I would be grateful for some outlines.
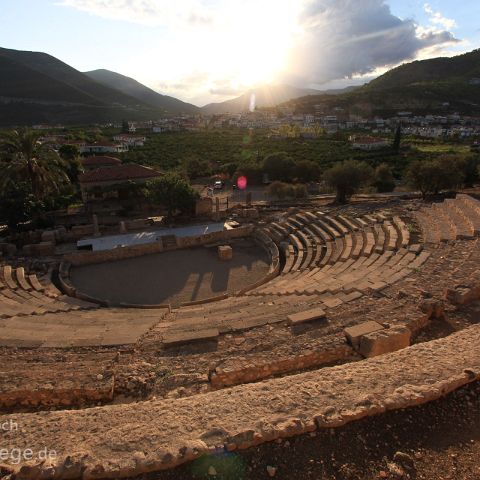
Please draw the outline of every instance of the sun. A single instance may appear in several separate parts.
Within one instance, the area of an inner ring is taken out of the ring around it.
[[[299,2],[284,0],[247,1],[237,3],[235,9],[225,16],[223,24],[214,26],[209,37],[198,38],[197,42],[203,41],[205,45],[202,52],[204,69],[209,72],[213,83],[218,79],[229,79],[231,87],[236,86],[243,89],[257,85],[275,82],[288,68],[287,61],[295,33]]]
[[[296,19],[295,6],[291,3],[277,1],[273,2],[267,1],[256,2],[252,8],[246,9],[239,13],[236,35],[230,45],[236,62],[234,66],[238,83],[247,86],[253,86],[260,83],[270,83],[275,81],[281,73],[288,68],[287,62],[288,54],[292,45]]]
[[[188,90],[200,96],[203,92],[207,92],[208,98],[214,101],[238,95],[252,87],[280,83],[285,74],[289,72],[289,59],[299,31],[298,20],[302,2],[298,0],[232,0],[220,3],[225,9],[217,12],[211,24],[193,26],[175,31],[174,48],[165,49],[155,46],[157,63],[148,62],[148,68],[167,85],[178,85],[179,90],[184,85],[189,85]],[[175,88],[170,92],[175,94]]]

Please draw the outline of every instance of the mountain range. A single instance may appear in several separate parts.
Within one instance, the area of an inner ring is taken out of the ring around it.
[[[172,113],[187,113],[191,114],[200,113],[200,108],[189,103],[184,102],[173,97],[161,94],[147,87],[134,79],[106,69],[99,69],[83,73],[91,79],[103,85],[121,92],[136,99],[144,104]]]
[[[283,85],[260,86],[245,93],[237,98],[200,107],[157,92],[134,79],[105,69],[81,72],[49,54],[0,48],[0,125],[47,123],[85,123],[115,121],[127,118],[132,120],[155,119],[166,114],[207,114],[238,113],[249,110],[252,94],[255,94],[255,107],[270,107],[305,95],[339,93],[335,91],[326,92]]]
[[[292,100],[286,103],[299,112],[312,112],[318,104],[327,111],[340,108],[345,112],[368,116],[377,115],[389,116],[399,111],[408,111],[419,114],[435,113],[440,114],[453,111],[468,115],[480,115],[480,48],[464,54],[452,57],[441,57],[404,64],[389,71],[365,85],[352,91],[339,95],[334,98],[323,95],[313,95]]]
[[[362,87],[352,87],[342,90],[321,91],[284,85],[262,86],[252,89],[233,99],[200,107],[154,91],[132,78],[104,69],[81,72],[52,56],[45,53],[0,48],[0,125],[47,123],[59,123],[74,124],[128,120],[152,120],[167,114],[207,114],[236,113],[250,110],[253,97],[255,108],[272,107],[282,104],[291,106],[298,112],[310,112],[320,105],[327,111],[340,109],[349,113],[364,115],[387,115],[403,110],[421,113],[443,112],[447,108],[463,113],[480,114],[480,50],[449,58],[439,58],[412,62],[393,69]]]
[[[288,85],[263,85],[248,91],[236,98],[218,103],[210,103],[201,108],[202,113],[209,114],[236,113],[247,111],[252,107],[273,107],[293,99],[310,95],[336,95],[357,87],[347,87],[347,89],[337,90],[329,90],[323,91],[296,87]]]

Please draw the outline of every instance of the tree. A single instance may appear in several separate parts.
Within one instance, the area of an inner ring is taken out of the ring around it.
[[[480,179],[479,171],[480,165],[480,155],[472,155],[465,159],[465,187],[471,187],[478,183]]]
[[[234,178],[235,183],[239,176],[245,176],[247,179],[249,185],[258,185],[262,183],[262,167],[250,161],[243,164],[239,167],[235,173]]]
[[[184,213],[192,212],[194,210],[196,201],[199,196],[186,180],[177,174],[171,172],[158,179],[153,180],[147,183],[146,188],[146,196],[155,204],[164,206],[167,210],[169,218],[177,211]]]
[[[185,167],[187,175],[191,179],[195,179],[201,177],[209,177],[212,173],[212,169],[209,162],[206,160],[201,160],[195,157],[191,157],[185,161]]]
[[[0,167],[0,192],[6,192],[18,182],[28,182],[32,193],[36,200],[40,200],[52,192],[58,191],[62,184],[68,183],[69,180],[65,170],[65,163],[50,145],[39,143],[39,134],[31,130],[15,130],[4,134],[0,141],[0,147],[2,151],[2,161]]]
[[[301,182],[313,182],[317,181],[320,177],[320,168],[318,164],[312,161],[306,160],[301,160],[296,163],[295,169],[295,177]]]
[[[122,120],[122,125],[121,130],[122,128],[122,133],[129,133],[130,131],[130,126],[128,121],[126,120]]]
[[[18,182],[20,183],[10,185],[8,189],[4,191],[0,194],[0,220],[6,223],[11,230],[16,230],[20,223],[26,222],[39,213],[44,210],[44,206],[42,202],[36,200],[31,191],[30,185],[26,182]]]
[[[324,180],[328,186],[336,191],[336,201],[339,203],[346,203],[349,198],[362,186],[368,183],[372,176],[371,168],[366,163],[353,160],[348,160],[341,163],[338,163],[329,169],[324,174]]]
[[[65,144],[60,147],[58,152],[59,152],[60,157],[65,160],[70,160],[77,159],[80,155],[80,151],[77,145],[71,145]]]
[[[227,174],[230,178],[233,177],[238,168],[238,167],[237,163],[233,162],[232,162],[221,165],[218,170],[222,173]]]
[[[428,193],[432,193],[436,190],[437,182],[436,178],[438,171],[438,166],[435,161],[429,160],[425,161],[417,160],[410,164],[407,173],[407,179],[412,188],[420,191],[423,199],[425,199]]]
[[[417,160],[411,163],[407,173],[407,178],[411,186],[421,192],[423,200],[429,194],[437,194],[443,189],[452,189],[457,187],[464,181],[465,175],[465,165],[462,159],[458,157],[445,155],[434,160],[427,160],[425,161]]]
[[[287,153],[283,152],[279,152],[268,155],[264,160],[263,165],[264,172],[268,174],[270,180],[277,180],[286,182],[291,181],[294,175],[295,164],[291,157]]]
[[[373,185],[379,193],[392,192],[395,188],[395,183],[394,178],[392,173],[392,169],[387,163],[381,163],[375,170],[373,182]]]
[[[73,184],[77,184],[79,175],[81,174],[83,170],[82,165],[80,161],[80,152],[79,148],[75,145],[62,145],[59,150],[58,153],[65,163],[65,169],[71,183]]]
[[[438,184],[435,193],[437,193],[442,189],[457,189],[464,183],[466,175],[466,161],[462,156],[454,155],[442,155],[437,160],[439,169],[438,178]]]
[[[394,150],[398,152],[400,150],[401,140],[401,134],[402,136],[401,128],[401,124],[398,124],[395,134],[394,140],[392,146]]]

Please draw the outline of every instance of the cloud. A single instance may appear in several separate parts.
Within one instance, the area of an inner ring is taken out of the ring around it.
[[[104,18],[163,28],[160,36],[153,28],[150,32],[150,41],[143,44],[138,57],[129,59],[129,74],[161,91],[187,99],[220,100],[240,94],[252,86],[264,83],[286,83],[298,86],[319,86],[330,82],[351,79],[357,82],[404,62],[443,54],[455,44],[458,49],[459,41],[452,32],[455,22],[432,9],[429,3],[421,4],[428,16],[427,24],[420,25],[411,19],[402,19],[392,14],[387,0],[57,0],[61,5]],[[161,56],[161,62],[152,63],[151,59]]]
[[[414,59],[424,50],[434,47],[450,45],[458,41],[450,31],[431,28],[421,28],[411,19],[401,19],[393,14],[384,0],[308,0],[300,16],[300,22],[303,32],[298,38],[290,59],[290,71],[296,73],[288,75],[291,82],[303,84],[319,84],[333,80],[372,73],[379,68],[396,65],[405,61]]]
[[[425,2],[424,7],[425,12],[429,15],[430,21],[433,25],[437,25],[451,31],[453,29],[457,26],[455,19],[450,19],[445,17],[439,12],[434,11],[430,4],[426,3]]]
[[[216,87],[210,88],[209,92],[211,95],[224,96],[233,96],[240,95],[245,92],[246,86],[244,90],[240,90],[237,88],[230,86],[226,85],[228,86],[220,87]]]
[[[74,8],[104,18],[142,24],[152,26],[188,26],[203,26],[211,24],[213,20],[211,16],[211,12],[207,5],[200,0],[183,0],[179,1],[171,0],[61,0],[60,5]]]

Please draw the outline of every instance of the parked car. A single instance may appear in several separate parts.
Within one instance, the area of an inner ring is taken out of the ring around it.
[[[223,181],[219,180],[217,181],[215,181],[214,185],[214,189],[217,190],[223,189],[224,185]]]

